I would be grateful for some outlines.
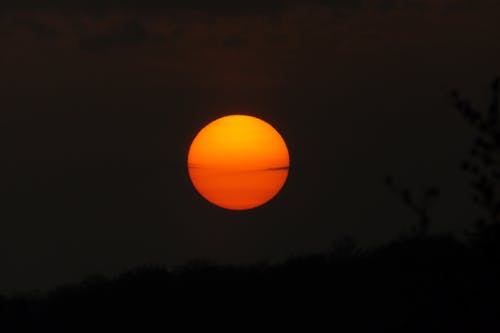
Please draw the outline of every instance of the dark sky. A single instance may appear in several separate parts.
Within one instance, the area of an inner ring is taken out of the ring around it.
[[[385,177],[392,174],[397,182],[418,192],[436,184],[443,193],[433,212],[433,231],[460,231],[470,225],[476,213],[471,207],[465,177],[458,168],[469,147],[472,132],[451,105],[449,90],[457,87],[479,107],[487,106],[489,82],[500,73],[500,2],[492,0],[338,1],[182,1],[136,0],[66,1],[4,0],[0,5],[0,198],[0,292],[50,287],[96,273],[111,274],[142,264],[178,265],[192,258],[207,258],[220,263],[242,263],[280,259],[293,254],[327,249],[334,240],[350,234],[366,246],[392,239],[418,220],[384,184]],[[205,123],[230,113],[246,113],[263,118],[279,130],[288,144],[291,160],[290,176],[282,192],[266,206],[247,212],[227,212],[204,201],[192,187],[187,174],[186,159],[190,142]]]

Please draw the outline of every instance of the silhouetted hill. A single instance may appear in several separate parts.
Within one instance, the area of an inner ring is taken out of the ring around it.
[[[269,265],[237,266],[223,266],[197,261],[173,270],[156,267],[142,267],[128,271],[114,278],[98,276],[88,277],[79,284],[62,286],[47,293],[20,296],[0,297],[0,313],[2,332],[34,332],[145,331],[168,330],[181,325],[184,329],[197,328],[225,330],[262,329],[269,327],[312,329],[316,326],[345,331],[396,332],[498,332],[500,328],[500,273],[498,257],[485,259],[480,243],[463,243],[448,235],[436,235],[423,238],[405,238],[365,251],[352,247],[347,252],[345,246],[335,248],[329,253],[293,257],[285,262]]]

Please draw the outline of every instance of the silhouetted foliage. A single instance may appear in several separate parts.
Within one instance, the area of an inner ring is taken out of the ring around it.
[[[480,260],[473,246],[460,241],[449,234],[396,240],[362,252],[349,237],[336,242],[329,252],[292,257],[280,263],[244,266],[218,265],[203,261],[194,261],[172,270],[155,266],[145,266],[130,270],[112,278],[97,276],[88,277],[79,284],[62,286],[41,296],[31,295],[0,298],[0,324],[3,332],[19,331],[30,332],[146,331],[167,330],[179,325],[187,330],[196,328],[226,330],[279,327],[283,329],[298,328],[314,329],[315,324],[327,329],[379,332],[423,332],[436,331],[491,332],[500,328],[499,283],[500,273],[497,266],[488,261]]]
[[[462,169],[468,173],[473,191],[473,201],[483,209],[483,216],[477,220],[475,230],[467,232],[470,241],[487,256],[495,260],[500,260],[500,223],[499,219],[500,213],[500,139],[499,106],[500,78],[495,78],[491,85],[492,98],[487,111],[481,112],[472,107],[469,101],[461,96],[456,90],[451,93],[453,101],[455,107],[474,129],[475,135],[469,155],[462,163]]]
[[[469,101],[461,97],[457,91],[452,91],[452,96],[455,107],[469,123],[475,131],[475,137],[468,157],[462,162],[462,169],[470,174],[471,184],[474,190],[474,201],[482,207],[486,214],[481,220],[481,223],[487,223],[494,224],[498,223],[498,217],[500,213],[500,200],[498,190],[500,183],[500,129],[498,121],[499,105],[499,89],[500,79],[496,78],[492,83],[491,87],[492,91],[492,100],[487,112],[483,113],[476,110],[471,106]]]
[[[394,192],[396,195],[400,196],[404,204],[412,210],[418,217],[418,224],[411,227],[410,232],[413,237],[425,237],[428,235],[431,219],[429,210],[439,195],[439,189],[436,187],[430,187],[419,197],[415,197],[408,188],[400,188],[395,184],[393,179],[390,176],[386,178],[386,184],[390,190]]]
[[[349,261],[364,255],[363,251],[357,245],[355,239],[349,236],[346,236],[332,243],[331,249],[328,257],[330,261],[342,262],[343,261]]]

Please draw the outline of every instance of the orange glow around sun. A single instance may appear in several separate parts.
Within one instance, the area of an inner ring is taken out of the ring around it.
[[[190,147],[188,155],[188,170],[191,181],[198,192],[208,201],[218,206],[232,210],[244,210],[257,207],[271,200],[282,188],[288,175],[289,161],[289,155],[287,147],[281,135],[268,123],[255,117],[243,115],[233,115],[220,118],[210,123],[201,130],[194,139]]]

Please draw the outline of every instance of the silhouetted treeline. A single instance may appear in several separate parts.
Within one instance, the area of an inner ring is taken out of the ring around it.
[[[440,192],[431,186],[418,201],[407,189],[398,189],[390,178],[387,183],[419,217],[419,223],[407,235],[383,245],[368,249],[359,248],[349,237],[338,241],[325,253],[292,257],[281,263],[240,266],[218,265],[203,261],[194,261],[176,269],[150,266],[133,269],[115,277],[92,276],[75,285],[62,286],[46,293],[0,296],[0,332],[123,332],[188,331],[194,329],[225,331],[257,330],[261,331],[290,329],[309,332],[324,330],[340,332],[500,332],[500,230],[499,215],[500,129],[498,123],[498,79],[493,84],[493,102],[485,115],[476,111],[457,93],[453,93],[455,106],[477,131],[472,150],[463,167],[471,181],[473,199],[483,210],[484,214],[464,236],[459,238],[452,234],[432,234],[429,230],[430,217],[429,206]]]
[[[282,263],[247,266],[223,266],[196,261],[174,270],[158,267],[141,267],[112,278],[100,276],[89,277],[79,284],[63,286],[43,294],[29,294],[21,296],[0,297],[0,325],[2,332],[45,332],[144,331],[168,330],[181,324],[184,329],[194,328],[239,330],[246,328],[261,329],[275,325],[282,328],[325,326],[329,329],[381,332],[425,332],[434,331],[449,332],[499,332],[500,326],[500,258],[484,256],[482,248],[473,243],[460,242],[449,234],[401,239],[370,250],[361,250],[355,246],[342,244],[323,254],[293,257]]]

